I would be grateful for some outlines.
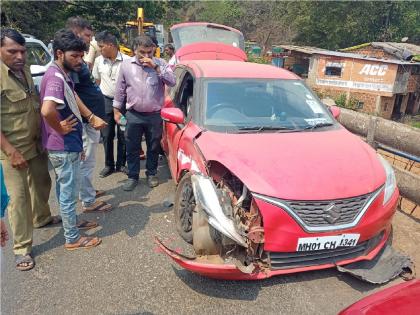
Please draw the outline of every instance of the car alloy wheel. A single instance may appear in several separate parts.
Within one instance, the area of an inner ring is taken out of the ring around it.
[[[186,174],[181,180],[178,185],[176,193],[174,208],[175,222],[177,230],[181,237],[187,242],[192,244],[193,237],[192,232],[192,228],[193,212],[196,205],[190,174]]]

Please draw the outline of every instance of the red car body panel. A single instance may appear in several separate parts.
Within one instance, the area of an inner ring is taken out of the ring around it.
[[[356,136],[350,133],[344,128],[336,130],[316,132],[272,133],[248,134],[226,134],[207,131],[197,139],[197,143],[207,160],[216,160],[226,167],[245,183],[252,192],[283,199],[296,200],[328,200],[358,196],[372,192],[381,186],[385,180],[385,173],[374,151],[364,143]]]
[[[242,62],[247,60],[247,56],[245,52],[238,48],[224,44],[220,43],[209,42],[205,43],[203,42],[188,45],[180,48],[176,53],[176,57],[179,63],[185,60],[201,60],[205,59],[216,60],[225,60],[240,61]]]
[[[414,280],[398,284],[385,289],[368,296],[353,304],[339,313],[339,315],[391,315],[395,314],[406,315],[416,315],[420,313],[420,279]]]
[[[327,130],[308,132],[236,133],[220,133],[207,130],[197,125],[193,120],[189,120],[184,127],[165,122],[162,145],[167,155],[172,176],[177,183],[185,172],[199,172],[209,176],[206,166],[208,162],[216,161],[225,167],[244,183],[251,192],[274,198],[293,200],[330,200],[354,197],[374,192],[384,184],[386,177],[385,172],[373,149],[342,127]],[[391,220],[396,208],[399,192],[396,188],[391,199],[383,206],[383,190],[375,199],[357,224],[350,228],[325,232],[308,232],[292,217],[283,209],[255,197],[254,199],[261,214],[264,231],[264,250],[271,252],[296,252],[298,238],[358,233],[360,237],[358,243],[371,239],[383,232],[383,236],[373,249],[361,256],[333,263],[277,270],[262,270],[249,274],[241,272],[234,264],[212,263],[203,259],[188,259],[159,242],[159,246],[179,265],[191,271],[213,278],[239,280],[255,280],[283,274],[328,268],[374,258],[387,241],[391,228]],[[184,59],[180,64],[187,69],[196,81],[207,78],[236,78],[299,80],[296,75],[286,70],[267,65],[254,64],[241,61],[219,60],[188,60]],[[188,45],[181,48],[181,53],[196,59],[204,58],[209,51],[205,51],[209,43]],[[165,101],[165,107],[177,106],[169,94]]]

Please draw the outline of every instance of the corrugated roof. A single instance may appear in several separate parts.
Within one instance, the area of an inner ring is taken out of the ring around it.
[[[339,57],[357,59],[373,61],[380,62],[396,64],[409,65],[417,64],[420,65],[420,62],[412,62],[403,60],[393,59],[382,59],[371,57],[360,55],[360,54],[337,51],[326,50],[321,48],[306,46],[283,45],[276,45],[284,49],[304,53],[311,55],[320,55],[335,56]]]
[[[288,50],[296,51],[308,54],[312,54],[311,55],[321,51],[329,51],[321,48],[309,46],[305,46],[287,45],[275,45],[278,47]]]
[[[366,43],[351,47],[341,49],[338,51],[347,52],[357,50],[364,47],[371,46],[374,48],[381,49],[393,56],[399,60],[411,61],[410,60],[416,61],[420,61],[420,46],[413,44],[409,43],[397,42],[373,42],[371,43]]]
[[[325,51],[323,52],[319,52],[316,54],[324,55],[335,56],[347,58],[357,59],[373,61],[379,62],[396,64],[407,65],[414,65],[412,64],[420,65],[420,63],[418,62],[413,62],[401,60],[393,59],[382,59],[371,57],[364,56],[359,54],[342,52],[329,51]]]
[[[380,48],[387,52],[388,53],[393,55],[399,59],[408,60],[412,60],[416,55],[420,55],[420,46],[408,43],[388,42],[372,42],[371,45],[375,48]]]

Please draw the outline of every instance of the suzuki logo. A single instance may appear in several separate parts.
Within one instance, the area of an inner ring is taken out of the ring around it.
[[[342,210],[333,203],[328,204],[323,210],[324,213],[323,218],[326,221],[331,224],[335,223],[340,217],[340,210]]]

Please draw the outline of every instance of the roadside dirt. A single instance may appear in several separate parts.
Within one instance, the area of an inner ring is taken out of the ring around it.
[[[400,210],[398,210],[395,215],[393,221],[393,246],[398,250],[408,255],[414,263],[416,273],[419,277],[420,273],[420,252],[419,248],[420,240],[420,219],[415,218],[410,216],[404,212]]]
[[[420,163],[398,156],[382,150],[377,151],[383,156],[393,165],[410,172],[416,175],[420,175]],[[420,221],[420,206],[409,200],[405,198],[401,198],[400,207],[403,212],[407,214]]]

